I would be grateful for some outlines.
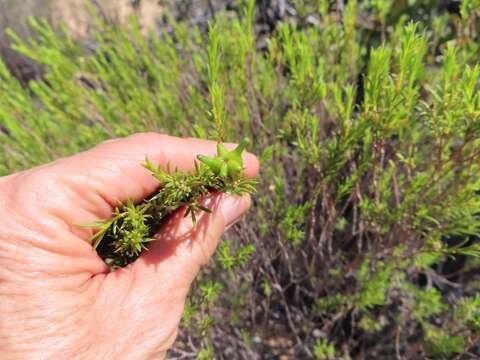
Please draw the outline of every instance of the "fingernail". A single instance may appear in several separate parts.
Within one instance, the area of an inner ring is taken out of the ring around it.
[[[220,206],[220,210],[224,218],[225,223],[225,227],[227,228],[233,225],[249,207],[250,205],[249,197],[224,196],[221,201]]]

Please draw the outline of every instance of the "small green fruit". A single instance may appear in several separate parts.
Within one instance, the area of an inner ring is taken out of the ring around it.
[[[219,143],[217,146],[217,155],[214,157],[209,157],[202,155],[198,155],[197,159],[209,167],[215,175],[222,177],[227,177],[235,179],[242,175],[243,167],[243,163],[242,154],[249,142],[249,141],[246,137],[234,150],[228,151],[223,144]]]

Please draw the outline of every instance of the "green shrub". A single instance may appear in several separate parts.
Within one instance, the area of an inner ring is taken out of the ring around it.
[[[335,353],[336,355],[335,349],[332,345],[325,341],[321,340],[320,340],[315,343],[313,350],[314,355],[316,359],[321,360],[326,360],[335,359]]]
[[[479,88],[479,1],[463,1],[458,15],[429,10],[430,1],[350,1],[340,10],[325,0],[296,1],[298,17],[279,24],[263,48],[257,42],[254,24],[254,0],[246,2],[237,17],[219,13],[207,32],[170,19],[168,29],[145,38],[134,19],[128,28],[117,28],[98,19],[93,46],[85,47],[41,21],[31,20],[38,37],[25,41],[12,34],[13,48],[44,66],[44,76],[23,87],[0,62],[0,174],[6,174],[85,149],[105,139],[145,130],[231,141],[248,136],[262,161],[261,180],[252,213],[228,233],[229,240],[221,245],[216,260],[200,275],[186,308],[177,350],[207,358],[236,355],[240,358],[264,358],[283,355],[295,358],[393,358],[447,357],[467,351],[478,352],[478,282],[479,230],[480,101]]]

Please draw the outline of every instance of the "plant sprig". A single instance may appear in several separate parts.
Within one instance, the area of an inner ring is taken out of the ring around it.
[[[184,173],[176,169],[172,172],[169,166],[164,170],[147,159],[144,165],[160,183],[159,189],[150,197],[137,204],[130,200],[115,209],[112,218],[98,221],[84,226],[98,230],[91,239],[94,248],[111,268],[123,267],[132,262],[146,249],[167,217],[180,208],[185,207],[185,216],[190,215],[195,226],[199,212],[211,213],[210,209],[201,204],[201,200],[204,196],[213,191],[236,195],[255,192],[256,179],[243,178],[243,168],[242,154],[248,143],[248,139],[244,139],[234,150],[228,151],[221,142],[217,146],[217,154],[213,157],[198,155],[194,173]]]

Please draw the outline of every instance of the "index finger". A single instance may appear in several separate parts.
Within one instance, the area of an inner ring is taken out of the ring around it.
[[[162,167],[166,170],[169,163],[172,170],[177,169],[185,172],[194,171],[196,155],[201,154],[211,156],[215,155],[217,142],[213,141],[190,138],[180,138],[154,133],[140,133],[124,138],[105,142],[92,149],[76,155],[57,161],[54,165],[66,178],[75,176],[75,179],[88,185],[88,190],[95,192],[113,206],[119,202],[123,203],[130,199],[136,202],[150,195],[159,186],[158,182],[143,165],[146,157],[153,163]],[[243,156],[244,164],[244,176],[253,177],[257,175],[259,168],[258,160],[253,154],[245,152]],[[226,144],[231,149],[236,144]]]

